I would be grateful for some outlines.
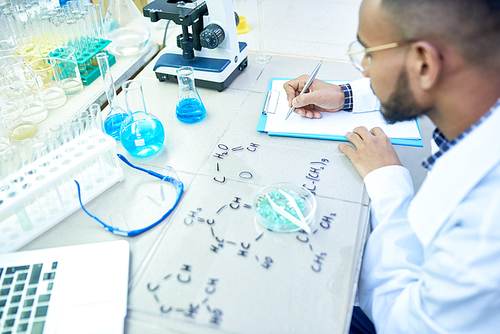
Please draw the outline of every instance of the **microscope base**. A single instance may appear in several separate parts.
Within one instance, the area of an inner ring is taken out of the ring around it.
[[[218,82],[210,81],[202,79],[195,78],[195,85],[198,87],[204,87],[208,88],[215,89],[219,92],[221,92],[231,84],[231,83],[239,74],[242,71],[247,67],[248,63],[247,57],[241,63],[227,78],[227,79],[222,82]],[[164,73],[156,71],[156,76],[160,82],[168,81],[177,83],[177,76],[172,74]]]
[[[237,75],[247,67],[248,63],[248,58],[245,51],[239,55],[244,57],[242,60],[238,59],[236,64],[229,59],[221,58],[212,58],[199,56],[191,60],[185,60],[180,53],[167,52],[161,55],[153,68],[159,81],[164,81],[177,82],[176,70],[181,67],[186,66],[192,66],[195,72],[195,82],[196,86],[216,89],[220,92],[227,88],[231,82],[235,79]],[[246,49],[246,43],[240,43],[240,51]]]

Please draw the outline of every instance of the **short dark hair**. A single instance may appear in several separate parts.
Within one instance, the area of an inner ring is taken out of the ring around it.
[[[492,65],[495,69],[500,70],[500,0],[382,0],[382,6],[390,16],[401,34],[401,38],[406,40],[415,39],[435,39],[445,41],[455,46],[462,56],[468,63],[476,65],[477,67],[491,70]]]

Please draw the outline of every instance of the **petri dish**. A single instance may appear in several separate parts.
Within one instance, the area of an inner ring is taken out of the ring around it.
[[[284,192],[293,197],[306,222],[309,226],[313,223],[316,211],[317,205],[315,197],[310,191],[303,187],[293,183],[281,183],[274,183],[263,188],[255,195],[253,208],[256,220],[262,225],[269,230],[279,232],[296,232],[302,229],[276,211],[268,200],[269,196],[275,204],[281,207],[290,214],[297,218],[299,218],[293,207],[283,193]]]

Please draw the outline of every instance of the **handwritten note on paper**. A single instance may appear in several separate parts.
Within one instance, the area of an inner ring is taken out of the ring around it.
[[[294,113],[285,121],[286,114],[289,109],[285,91],[282,85],[288,80],[272,80],[272,90],[276,90],[280,91],[278,101],[278,105],[274,114],[267,114],[267,120],[265,128],[265,132],[276,133],[305,134],[318,135],[328,135],[344,137],[345,133],[351,131],[358,126],[364,126],[371,130],[374,127],[381,127],[390,138],[401,139],[422,139],[416,121],[411,121],[403,122],[391,125],[386,122],[379,111],[359,113],[351,113],[342,111],[334,113],[328,113],[324,112],[321,119],[310,119],[302,117]]]
[[[368,210],[363,183],[342,154],[301,149],[285,146],[240,141],[236,139],[220,138],[206,163],[182,200],[144,270],[134,282],[129,299],[130,309],[156,315],[158,323],[172,320],[239,333],[334,332],[341,326],[352,302],[356,259],[360,254]],[[318,207],[311,235],[303,232],[279,233],[270,231],[254,220],[253,199],[261,188],[273,182],[292,182],[314,188]],[[291,156],[297,157],[292,168],[287,161]],[[335,291],[341,291],[342,295],[331,296]]]

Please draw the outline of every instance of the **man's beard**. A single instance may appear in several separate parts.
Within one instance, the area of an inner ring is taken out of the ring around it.
[[[398,122],[406,121],[415,119],[418,115],[426,114],[431,110],[427,108],[423,108],[417,104],[413,95],[409,88],[408,81],[408,74],[406,70],[401,70],[397,81],[396,88],[386,103],[382,103],[382,114],[385,120],[390,124]]]

